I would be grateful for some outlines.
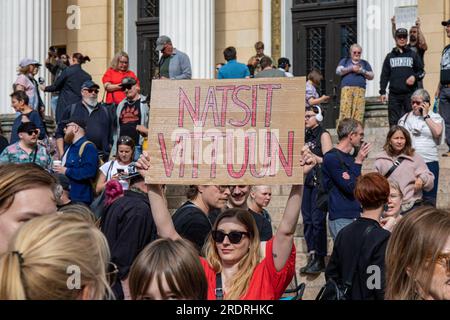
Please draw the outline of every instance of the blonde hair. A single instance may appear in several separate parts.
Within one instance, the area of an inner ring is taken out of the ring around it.
[[[446,243],[450,234],[450,213],[446,211],[441,210],[431,207],[423,207],[409,213],[402,218],[394,230],[388,242],[386,253],[386,283],[385,300],[418,300],[424,298],[419,295],[418,279],[424,285],[421,288],[425,294],[429,294],[431,283],[438,258]]]
[[[0,260],[0,300],[64,300],[79,299],[85,288],[89,289],[90,298],[96,300],[113,296],[106,278],[106,270],[110,255],[106,239],[103,235],[95,226],[76,214],[53,214],[32,219],[21,227],[10,244],[8,252],[4,254]],[[70,288],[71,267],[80,270],[80,286],[74,289]]]
[[[250,245],[247,253],[241,259],[239,263],[238,270],[231,280],[231,285],[226,293],[225,300],[235,300],[239,299],[246,294],[255,269],[261,259],[260,252],[260,240],[258,230],[254,219],[250,212],[246,210],[235,208],[224,211],[224,212],[219,215],[215,222],[212,230],[217,230],[219,223],[225,218],[235,218],[237,221],[245,226],[250,238]],[[215,241],[214,241],[210,232],[204,248],[205,257],[210,265],[216,273],[222,272],[222,264]]]
[[[50,174],[38,165],[32,164],[5,164],[0,166],[0,214],[11,206],[14,200],[15,194],[21,191],[27,190],[39,187],[47,187],[55,193],[57,185],[56,179]],[[56,196],[55,201],[56,203]]]
[[[121,51],[117,53],[116,54],[111,61],[110,66],[113,69],[117,71],[118,70],[119,60],[122,57],[126,57],[129,61],[129,56],[126,52],[122,51]]]

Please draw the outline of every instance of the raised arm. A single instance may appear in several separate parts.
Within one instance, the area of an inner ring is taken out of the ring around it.
[[[152,214],[155,224],[157,228],[158,235],[162,238],[169,238],[173,240],[182,239],[175,229],[170,212],[168,210],[163,191],[161,185],[147,185],[148,189],[148,195],[151,208]],[[150,159],[148,153],[144,151],[140,158],[136,164],[136,166],[143,177],[146,171],[150,168]]]

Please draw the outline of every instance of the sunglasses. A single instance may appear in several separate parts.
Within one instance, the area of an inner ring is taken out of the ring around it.
[[[40,132],[37,130],[29,130],[31,131],[27,131],[27,134],[31,136],[31,135],[35,134],[36,135]]]
[[[90,93],[94,93],[94,91],[97,95],[99,92],[99,90],[97,89],[83,89],[89,92]]]
[[[106,275],[108,281],[110,286],[112,287],[116,282],[118,277],[119,270],[116,264],[109,262],[108,265]]]
[[[224,231],[216,230],[211,232],[213,240],[217,243],[223,243],[224,240],[226,236],[227,236],[231,244],[236,244],[240,243],[241,240],[244,235],[249,236],[249,232],[232,231],[228,234],[223,232]]]
[[[351,53],[355,54],[361,54],[361,52],[359,51],[355,51]]]

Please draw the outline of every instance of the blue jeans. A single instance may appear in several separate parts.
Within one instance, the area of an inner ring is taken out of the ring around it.
[[[56,113],[56,109],[59,96],[52,96],[51,101],[51,108],[54,116]]]
[[[140,156],[142,153],[142,145],[136,145],[135,150],[134,157],[134,161],[138,161]]]
[[[319,256],[325,257],[327,254],[327,243],[326,220],[326,213],[317,208],[317,188],[305,185],[303,195],[301,209],[304,227],[304,235],[308,252],[314,251]]]
[[[350,224],[354,221],[354,219],[340,218],[341,219],[330,220],[328,221],[329,225],[329,229],[334,242],[335,238],[336,240],[337,235],[341,229],[342,230],[345,227]]]
[[[439,175],[439,161],[434,161],[436,162],[432,162],[426,163],[428,168],[433,174],[435,178],[434,181],[434,185],[432,190],[427,192],[425,190],[423,193],[423,200],[429,204],[436,206],[437,193],[438,189]]]

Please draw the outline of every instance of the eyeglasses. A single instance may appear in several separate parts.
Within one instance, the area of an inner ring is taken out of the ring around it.
[[[119,271],[117,265],[111,262],[108,263],[108,264],[106,276],[110,286],[112,286],[116,283]]]
[[[67,124],[64,129],[66,129],[71,126],[78,126],[75,124]]]
[[[243,236],[249,236],[249,232],[232,231],[228,234],[223,232],[224,231],[216,230],[211,233],[213,240],[217,243],[223,243],[224,240],[226,236],[227,236],[231,244],[237,244],[241,241]]]
[[[314,115],[305,115],[305,120],[308,120],[316,116]]]
[[[86,89],[86,91],[88,91],[90,93],[94,93],[98,94],[99,92],[99,90],[97,89]]]
[[[231,190],[233,187],[234,186],[224,185],[215,185],[216,189],[217,187],[221,193],[225,192],[228,188],[231,192]]]
[[[31,136],[31,135],[35,134],[36,135],[40,132],[37,130],[29,130],[31,131],[27,131],[27,134]]]

